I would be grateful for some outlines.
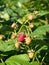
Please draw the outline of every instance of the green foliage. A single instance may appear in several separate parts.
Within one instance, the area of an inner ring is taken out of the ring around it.
[[[41,26],[34,31],[31,35],[33,38],[35,35],[38,40],[40,39],[41,40],[46,38],[45,35],[46,37],[46,32],[49,31],[49,25],[43,25],[45,26]],[[41,30],[42,30],[42,31],[41,32]]]
[[[0,65],[5,65],[5,63],[0,63]]]
[[[16,55],[12,57],[11,56],[8,60],[7,59],[5,63],[8,65],[12,64],[13,65],[17,65],[15,64],[20,65],[34,65],[32,64],[37,65],[35,64],[39,65],[37,62],[29,63],[29,59],[28,55],[24,54],[20,55]],[[21,60],[21,58],[22,58],[22,59]]]
[[[0,65],[49,65],[49,0],[0,0]],[[21,33],[23,33],[27,36],[25,37],[29,36],[31,38],[31,42],[28,46],[26,43],[26,41],[20,43],[20,48],[16,48],[15,43],[19,42],[18,41],[18,35]],[[34,55],[32,59],[30,59],[28,54],[28,50],[34,50]],[[14,39],[12,36],[13,32],[16,36]],[[33,28],[29,27],[30,24],[34,25],[33,26]],[[12,24],[14,23],[17,25],[13,27]],[[31,15],[30,17],[29,15],[30,13]],[[30,18],[31,17],[31,20]]]

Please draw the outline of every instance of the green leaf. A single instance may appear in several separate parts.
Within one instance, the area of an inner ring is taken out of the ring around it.
[[[49,11],[48,11],[41,10],[37,12],[39,13],[35,16],[33,13],[33,15],[35,19],[46,15],[49,14]]]
[[[34,65],[39,65],[38,62],[35,61],[30,64]]]
[[[14,45],[17,40],[15,39],[16,40],[4,41],[0,41],[0,51],[6,52],[7,51],[16,50]]]
[[[27,54],[22,54],[20,55],[15,55],[7,59],[5,62],[7,65],[31,65],[29,62],[29,58]]]
[[[37,15],[42,16],[49,14],[49,11],[39,11],[39,14]]]
[[[0,65],[5,65],[5,63],[0,63]]]
[[[49,31],[49,25],[43,25],[45,26],[41,26],[38,28],[33,32],[32,31],[31,37],[37,36],[35,37],[39,40],[40,39],[41,40],[42,38],[42,41],[45,37],[43,36],[45,36],[47,31]]]

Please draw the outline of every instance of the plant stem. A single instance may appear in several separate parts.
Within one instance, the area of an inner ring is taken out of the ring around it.
[[[42,62],[43,62],[45,58],[46,54],[47,55],[47,51],[42,60]]]
[[[18,33],[19,33],[24,25],[22,25],[19,30]]]
[[[2,58],[0,59],[3,64],[3,59]]]

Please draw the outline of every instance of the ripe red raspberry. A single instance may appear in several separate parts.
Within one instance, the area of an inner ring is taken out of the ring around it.
[[[18,35],[18,41],[20,42],[24,42],[25,38],[25,34],[23,33],[22,33]]]

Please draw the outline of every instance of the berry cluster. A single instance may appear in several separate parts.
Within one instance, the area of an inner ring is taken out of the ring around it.
[[[24,33],[20,33],[22,34],[19,34],[17,38],[18,38],[18,40],[15,44],[15,46],[18,50],[20,48],[21,42],[25,42],[26,45],[29,45],[31,42],[31,37],[30,36],[26,36]],[[30,50],[29,49],[28,54],[30,59],[32,59],[34,56],[34,51]]]

